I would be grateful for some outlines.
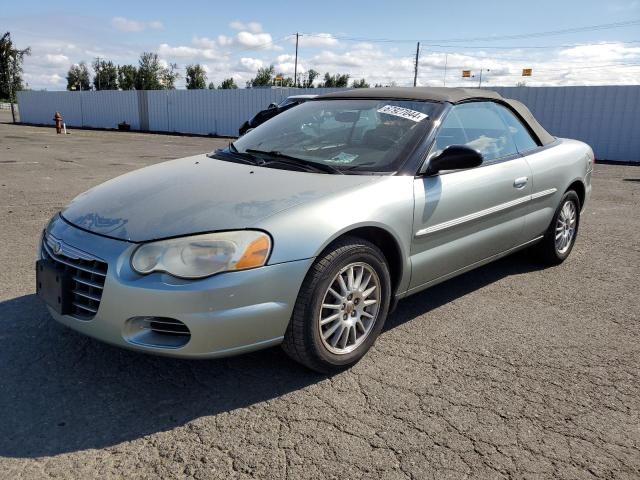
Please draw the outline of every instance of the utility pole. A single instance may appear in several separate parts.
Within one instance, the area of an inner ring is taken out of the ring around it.
[[[420,46],[420,42],[417,42],[416,55],[415,59],[414,78],[413,86],[416,87],[417,85],[418,68],[419,58]]]
[[[294,76],[294,80],[296,83],[295,87],[300,85],[299,84],[297,76],[297,72],[298,54],[298,50],[299,34],[300,33],[296,32],[296,38],[295,55]]]
[[[482,80],[483,69],[481,67],[479,78],[479,83],[478,88],[481,88]],[[490,69],[486,69],[488,73],[490,70]]]
[[[98,90],[101,90],[100,80],[100,70],[101,66],[100,61],[101,60],[99,56],[97,57],[96,58],[97,72],[96,72],[98,80]]]
[[[17,69],[17,59],[14,55],[12,65],[12,72],[9,76],[10,100],[11,111],[12,117],[12,123],[16,124],[16,119],[14,103],[16,93],[14,89],[14,76]]]
[[[445,53],[445,60],[444,71],[443,82],[443,86],[447,87],[446,86],[446,81],[447,69],[448,57],[448,53]]]

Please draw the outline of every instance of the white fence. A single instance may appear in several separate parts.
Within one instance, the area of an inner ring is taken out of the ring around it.
[[[242,123],[272,102],[278,102],[292,94],[320,94],[339,89],[309,89],[276,88],[270,89],[208,90],[46,92],[26,91],[17,93],[23,123],[40,124],[53,124],[53,114],[60,111],[68,127],[117,128],[118,123],[125,121],[135,130],[231,136],[235,136]],[[607,160],[640,162],[640,86],[593,86],[584,87],[490,87],[506,97],[518,99],[526,104],[542,124],[555,136],[579,139],[592,145],[598,159]]]
[[[23,123],[38,124],[53,124],[53,115],[57,110],[61,113],[68,127],[117,128],[118,123],[127,122],[135,130],[229,136],[236,136],[242,123],[273,102],[278,103],[289,95],[319,94],[340,90],[319,88],[311,89],[279,88],[255,89],[211,90],[108,91],[56,92],[31,91],[17,92]]]

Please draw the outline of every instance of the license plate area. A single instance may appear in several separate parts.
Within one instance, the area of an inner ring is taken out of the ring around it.
[[[72,285],[73,281],[69,275],[65,272],[63,267],[50,260],[41,259],[36,262],[36,287],[37,295],[48,305],[58,313],[63,315],[71,313],[72,301]]]

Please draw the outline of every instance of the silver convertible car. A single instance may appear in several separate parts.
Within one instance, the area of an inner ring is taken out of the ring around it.
[[[558,265],[568,257],[575,242],[582,209],[590,194],[594,156],[590,147],[576,140],[555,138],[546,132],[523,104],[484,90],[432,88],[380,88],[354,90],[321,96],[273,118],[219,151],[158,164],[129,173],[82,193],[50,221],[42,235],[37,264],[37,289],[55,320],[104,342],[145,352],[188,358],[222,357],[280,344],[291,357],[316,371],[327,372],[354,365],[374,343],[397,300],[528,246],[545,262]]]

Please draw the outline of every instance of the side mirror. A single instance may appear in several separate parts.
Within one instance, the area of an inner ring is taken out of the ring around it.
[[[481,153],[469,147],[462,145],[452,145],[447,147],[438,155],[430,159],[428,166],[425,172],[426,175],[432,175],[444,170],[453,170],[473,168],[482,164],[483,158]]]

